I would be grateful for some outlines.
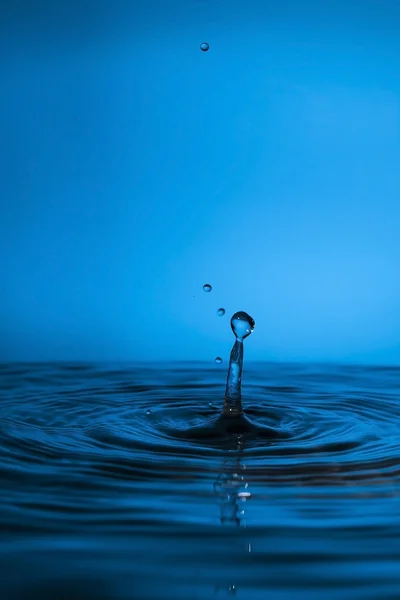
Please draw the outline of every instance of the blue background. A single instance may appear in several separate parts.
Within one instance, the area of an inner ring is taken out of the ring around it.
[[[256,331],[246,343],[247,359],[394,362],[400,359],[400,287],[399,276],[400,173],[399,116],[400,66],[400,4],[397,0],[277,1],[252,0],[105,2],[15,2],[1,11],[0,177],[0,360],[147,360],[228,358],[233,337],[228,319],[235,310],[247,310],[256,320]],[[207,54],[198,49],[203,40],[211,45]],[[220,305],[228,310],[224,318],[215,316]],[[202,292],[204,282],[214,286],[210,294]]]

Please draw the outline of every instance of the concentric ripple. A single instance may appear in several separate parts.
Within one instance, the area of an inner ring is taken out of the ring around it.
[[[85,365],[31,365],[8,368],[4,366],[2,371],[3,391],[8,391],[1,408],[1,428],[3,440],[2,470],[17,469],[34,465],[38,468],[45,461],[87,461],[93,467],[96,462],[128,460],[142,473],[164,475],[166,462],[171,470],[178,462],[182,469],[192,470],[206,464],[211,456],[238,449],[245,458],[254,476],[279,478],[281,484],[305,477],[308,483],[326,478],[332,483],[375,480],[397,477],[400,463],[400,408],[397,401],[398,383],[396,370],[349,368],[310,368],[270,365],[248,367],[243,394],[244,419],[221,420],[224,390],[224,373],[198,365],[184,366],[174,365],[114,368]],[[382,386],[382,377],[388,384]]]
[[[267,589],[277,598],[296,590],[295,598],[377,598],[395,598],[400,585],[396,555],[400,530],[399,484],[400,466],[400,373],[399,369],[261,364],[245,365],[242,394],[244,415],[223,417],[226,372],[214,364],[173,364],[157,365],[3,365],[0,369],[0,436],[1,526],[0,559],[4,576],[0,582],[0,597],[28,598],[31,586],[47,580],[49,563],[59,579],[79,578],[79,584],[68,597],[80,598],[82,565],[98,584],[99,564],[114,590],[104,597],[131,599],[136,581],[145,581],[149,593],[142,598],[213,597],[219,590],[243,592],[242,598],[263,598]],[[58,597],[59,588],[39,587],[38,598]],[[193,573],[201,573],[202,595],[192,595]],[[158,591],[158,581],[168,581],[170,588]],[[348,595],[348,582],[361,593]],[[123,595],[122,584],[132,591]]]

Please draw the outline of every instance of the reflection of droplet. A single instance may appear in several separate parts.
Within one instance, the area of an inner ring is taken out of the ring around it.
[[[223,308],[219,308],[217,311],[217,315],[219,316],[223,316],[225,313],[225,309]]]
[[[152,414],[151,410],[149,409],[147,410],[146,411],[146,415],[148,415]]]
[[[200,49],[204,52],[208,51],[209,49],[209,44],[206,42],[204,42],[200,44]]]
[[[215,363],[220,364],[223,362],[222,358],[220,357],[216,357],[215,359]]]
[[[251,334],[255,326],[255,322],[253,318],[244,311],[236,312],[232,317],[231,322],[231,327],[236,337],[241,341]]]
[[[203,287],[203,290],[206,292],[211,292],[212,288],[213,287],[209,284],[205,284]]]

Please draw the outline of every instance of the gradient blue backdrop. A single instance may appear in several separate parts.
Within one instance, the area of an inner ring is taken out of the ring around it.
[[[247,359],[326,360],[388,362],[400,360],[400,283],[399,279],[400,171],[399,116],[400,68],[400,3],[396,0],[246,0],[193,0],[106,2],[84,0],[65,3],[14,0],[1,8],[0,181],[0,358],[4,360],[93,359],[212,359],[217,355],[228,358],[233,336],[229,328],[229,315],[242,308],[256,319],[256,331],[246,345]],[[204,39],[211,44],[208,54],[198,49]],[[215,316],[220,305],[228,311],[224,318]],[[201,290],[207,281],[214,287],[209,295]]]

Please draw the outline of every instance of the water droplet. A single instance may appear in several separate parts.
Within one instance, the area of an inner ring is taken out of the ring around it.
[[[217,315],[221,317],[221,316],[225,315],[225,309],[223,308],[219,308],[217,311]]]
[[[223,362],[222,358],[220,357],[216,357],[215,359],[215,363],[220,364]]]
[[[210,46],[209,45],[207,42],[204,42],[200,44],[200,49],[204,52],[208,51]]]
[[[148,415],[152,414],[152,412],[149,408],[147,411],[146,409],[146,415]]]
[[[203,287],[203,290],[206,292],[211,292],[212,288],[213,287],[209,284],[205,284]]]
[[[247,337],[253,332],[255,326],[255,322],[253,318],[244,311],[241,311],[234,314],[231,319],[231,327],[235,335],[238,339],[240,341],[244,340]]]

